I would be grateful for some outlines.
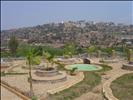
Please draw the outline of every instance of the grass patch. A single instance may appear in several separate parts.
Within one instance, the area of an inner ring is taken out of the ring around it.
[[[96,64],[102,67],[102,69],[98,71],[95,72],[100,75],[101,77],[101,75],[105,75],[105,72],[113,69],[112,68],[112,67],[108,65],[104,64]]]
[[[49,96],[48,99],[49,100],[72,100],[76,97],[78,97],[84,93],[86,93],[92,90],[92,88],[99,84],[101,81],[101,77],[97,74],[93,72],[86,72],[84,73],[85,77],[84,80],[81,82],[80,82],[77,84],[68,89],[64,90],[60,92]]]
[[[112,68],[112,67],[105,64],[99,64],[97,65],[102,66],[102,69],[97,72],[105,72],[113,69]]]
[[[116,97],[120,100],[133,100],[133,73],[129,74],[126,74],[118,78],[112,82],[111,87],[112,90],[115,97]]]

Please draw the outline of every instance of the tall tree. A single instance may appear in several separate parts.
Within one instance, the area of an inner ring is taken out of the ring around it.
[[[17,51],[18,45],[19,45],[18,41],[15,36],[11,36],[9,42],[9,48],[12,55],[15,56]]]
[[[30,48],[26,55],[27,63],[29,67],[29,77],[30,89],[30,93],[31,99],[34,95],[33,89],[32,80],[31,67],[32,67],[34,60],[34,56],[35,58],[36,54],[34,54],[34,50]]]
[[[96,51],[96,47],[95,46],[91,46],[85,49],[85,51],[89,54],[87,55],[91,57],[92,53]]]

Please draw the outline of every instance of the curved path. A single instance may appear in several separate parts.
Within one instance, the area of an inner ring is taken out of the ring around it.
[[[121,69],[123,62],[124,61],[119,61],[119,63],[109,64],[108,65],[112,66],[113,69],[110,71],[106,72],[107,76],[103,78],[107,79],[105,78],[109,79],[104,82],[103,83],[103,92],[104,92],[106,97],[110,100],[119,100],[117,98],[113,96],[112,91],[110,87],[110,86],[112,82],[113,81],[119,77],[125,74],[129,73],[133,73],[133,71],[130,71]]]
[[[104,73],[106,74],[102,76],[102,80],[101,84],[100,84],[93,89],[92,91],[82,95],[82,96],[79,97],[74,100],[103,100],[103,95],[102,97],[101,91],[103,91],[106,98],[108,98],[108,100],[119,100],[115,97],[114,97],[111,89],[110,86],[112,82],[113,81],[117,78],[125,74],[129,73],[133,73],[133,71],[130,71],[121,69],[123,63],[127,63],[126,62],[122,60],[117,63],[107,64],[113,68],[113,69]],[[99,63],[99,60],[98,59],[94,59],[93,60],[95,63]]]

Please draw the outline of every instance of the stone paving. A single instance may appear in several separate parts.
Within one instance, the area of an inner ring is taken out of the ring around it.
[[[16,95],[5,88],[1,86],[1,100],[23,100],[21,98]]]

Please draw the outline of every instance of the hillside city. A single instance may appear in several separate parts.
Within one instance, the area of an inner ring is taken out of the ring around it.
[[[101,46],[110,47],[114,45],[119,45],[123,42],[126,42],[130,44],[133,44],[133,25],[116,24],[112,22],[98,22],[96,23],[92,21],[79,20],[81,21],[72,21],[56,23],[50,23],[42,25],[38,25],[33,27],[29,27],[14,29],[7,30],[3,30],[1,33],[1,44],[3,48],[6,48],[7,41],[8,41],[11,35],[15,35],[21,42],[25,42],[30,44],[41,45],[46,44],[56,48],[61,47],[66,43],[69,42],[73,42],[79,46],[81,46],[86,47],[90,45],[94,45]]]

